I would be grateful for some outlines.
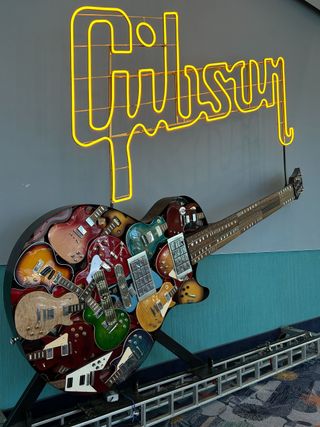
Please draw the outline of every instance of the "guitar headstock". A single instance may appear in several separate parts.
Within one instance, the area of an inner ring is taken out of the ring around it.
[[[292,185],[294,191],[295,199],[298,199],[301,193],[304,191],[302,177],[300,168],[295,168],[292,174],[289,179],[289,184]]]

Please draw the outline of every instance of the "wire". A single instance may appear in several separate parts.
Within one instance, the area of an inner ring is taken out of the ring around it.
[[[286,148],[287,147],[283,146],[283,162],[284,174],[285,186],[287,186],[287,175],[286,158]]]

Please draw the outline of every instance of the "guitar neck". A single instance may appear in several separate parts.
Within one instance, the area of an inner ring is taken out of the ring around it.
[[[80,287],[76,285],[72,282],[61,275],[57,275],[57,276],[54,280],[54,285],[59,285],[70,291],[75,294],[80,298],[82,297],[83,291]]]
[[[114,229],[123,225],[119,218],[115,216],[111,221],[103,230],[102,235],[107,235],[111,234]]]
[[[93,226],[101,216],[104,212],[106,212],[108,208],[104,206],[99,206],[86,220],[87,223],[91,226]]]
[[[213,253],[251,228],[256,224],[269,216],[296,198],[293,186],[290,184],[281,190],[270,195],[246,207],[222,220],[207,226],[187,237],[186,240],[192,264],[195,264],[205,257]]]
[[[116,314],[107,284],[105,278],[104,273],[99,269],[93,276],[100,298],[100,303],[106,319],[106,322],[111,325],[115,324],[117,320]]]
[[[116,384],[120,383],[129,376],[131,372],[135,369],[138,363],[138,359],[133,355],[135,354],[131,354],[127,360],[123,363],[118,365],[117,369],[116,370],[108,379],[103,382],[110,387],[114,384]]]
[[[87,290],[83,291],[81,288],[62,276],[58,276],[54,279],[54,283],[61,286],[75,294],[79,297],[79,300],[85,301],[85,304],[78,304],[74,306],[69,306],[69,313],[73,313],[79,311],[87,306],[91,308],[94,312],[98,318],[102,314],[100,305],[91,297],[91,291],[93,286],[89,285],[90,294]],[[77,309],[78,306],[81,309]]]

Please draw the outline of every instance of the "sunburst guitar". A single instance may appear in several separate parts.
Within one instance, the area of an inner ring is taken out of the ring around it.
[[[42,286],[46,288],[51,293],[55,287],[54,279],[57,274],[59,274],[68,279],[71,280],[73,276],[73,269],[70,265],[58,263],[52,248],[49,244],[44,242],[33,244],[26,249],[21,255],[16,265],[14,273],[16,282],[21,286],[25,288],[32,288]],[[50,269],[50,274],[44,275],[38,274],[45,269]]]
[[[139,322],[142,328],[148,332],[152,332],[160,328],[168,310],[175,305],[173,298],[178,288],[170,282],[165,282],[162,286],[159,291],[154,293],[150,296],[149,296],[138,302],[136,310],[136,315]]]

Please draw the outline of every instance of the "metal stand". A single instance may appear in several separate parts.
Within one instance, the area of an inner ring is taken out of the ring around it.
[[[36,401],[43,389],[46,384],[46,382],[41,375],[36,373],[25,390],[21,396],[15,407],[11,411],[9,416],[4,424],[4,427],[12,427],[16,426],[27,427],[31,426],[31,407]]]
[[[201,366],[204,362],[199,358],[190,352],[184,347],[178,343],[172,338],[159,329],[153,333],[153,337],[162,345],[189,365],[190,368],[195,368]]]

